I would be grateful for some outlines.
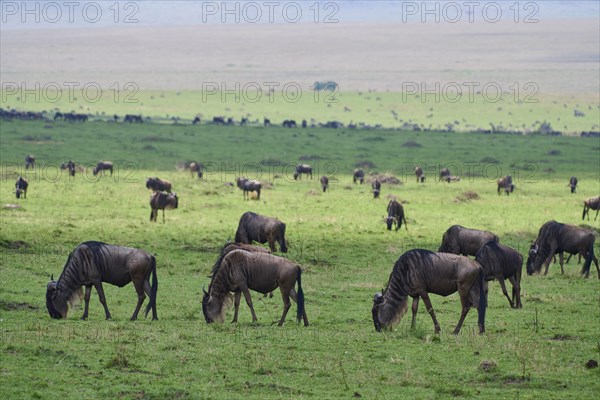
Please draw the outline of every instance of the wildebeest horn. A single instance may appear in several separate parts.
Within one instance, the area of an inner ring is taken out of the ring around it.
[[[54,281],[53,276],[53,274],[51,274],[51,281]]]
[[[376,293],[373,300],[375,304],[379,304],[383,303],[384,300],[383,295],[382,293]]]

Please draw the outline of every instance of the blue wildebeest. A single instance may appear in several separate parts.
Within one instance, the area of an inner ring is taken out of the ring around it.
[[[128,114],[124,117],[123,122],[126,123],[124,122],[135,123],[143,123],[143,120],[141,115],[136,115]]]
[[[166,192],[171,193],[172,188],[172,184],[168,181],[159,179],[158,177],[153,177],[155,178],[148,178],[146,182],[146,188],[151,190],[155,192],[165,191]]]
[[[578,179],[574,176],[572,176],[569,181],[569,183],[568,185],[572,194],[576,192],[576,188],[578,183]]]
[[[150,300],[145,312],[145,316],[152,309],[153,320],[157,320],[156,301],[158,286],[155,257],[140,249],[117,246],[99,242],[90,241],[82,243],[69,255],[62,273],[57,281],[52,280],[47,286],[46,299],[47,308],[51,317],[56,319],[67,318],[68,311],[82,297],[82,285],[86,288],[84,297],[85,303],[85,309],[81,319],[85,320],[88,316],[89,303],[92,286],[96,288],[107,319],[111,318],[106,302],[102,285],[102,281],[122,288],[132,281],[138,296],[138,303],[130,320],[135,320],[147,294]],[[152,275],[152,285],[150,285],[150,275]]]
[[[313,170],[312,166],[311,166],[307,164],[298,164],[296,167],[295,171],[293,176],[295,181],[296,180],[301,179],[302,175],[302,174],[306,174],[308,177],[312,179],[312,174]]]
[[[373,195],[375,199],[379,198],[381,187],[381,183],[376,177],[372,182]]]
[[[419,166],[418,165],[415,169],[415,174],[417,182],[418,183],[424,183],[425,179],[425,175],[423,169]]]
[[[468,228],[458,225],[453,225],[444,233],[441,245],[438,251],[469,256],[475,256],[481,247],[486,243],[490,241],[500,242],[498,236],[492,232]]]
[[[249,199],[249,192],[257,192],[257,200],[260,200],[260,195],[262,186],[259,180],[252,180],[245,178],[237,178],[237,187],[243,191],[243,199]]]
[[[597,259],[594,254],[594,248],[595,236],[593,232],[576,226],[563,224],[552,220],[545,223],[539,230],[538,236],[532,245],[529,251],[529,256],[527,260],[527,271],[528,275],[540,272],[543,264],[545,264],[544,276],[548,272],[548,268],[554,254],[559,254],[559,260],[561,268],[561,273],[564,274],[563,263],[563,252],[574,254],[579,254],[583,256],[585,261],[581,271],[582,276],[588,277],[590,270],[592,261],[594,262],[600,279],[600,270]]]
[[[445,167],[440,170],[440,180],[449,182],[449,179],[451,176],[450,170],[446,167]]]
[[[27,155],[25,158],[25,168],[28,169],[34,169],[35,167],[35,157],[32,155]]]
[[[353,171],[353,183],[356,184],[357,182],[357,181],[361,184],[365,183],[364,182],[364,171],[361,169],[358,168]]]
[[[463,256],[446,253],[437,253],[420,249],[413,249],[403,254],[397,261],[394,266],[386,287],[382,293],[375,293],[372,311],[373,322],[376,330],[390,329],[400,321],[407,309],[409,295],[413,298],[411,327],[415,326],[419,298],[422,298],[433,321],[436,335],[441,331],[428,295],[432,293],[445,297],[458,291],[461,301],[462,310],[460,319],[453,333],[458,334],[470,308],[475,306],[478,310],[478,324],[480,333],[485,332],[485,320],[487,284],[483,268],[475,261]]]
[[[202,178],[203,176],[203,169],[202,171],[203,166],[201,163],[195,162],[191,162],[189,165],[190,171],[193,178],[194,173],[196,173],[198,178]]]
[[[109,161],[101,161],[97,163],[96,167],[94,167],[93,171],[93,175],[96,176],[100,171],[103,176],[105,171],[107,170],[110,171],[110,176],[112,176],[113,172],[113,163]]]
[[[582,219],[585,219],[587,213],[588,219],[589,221],[589,209],[594,210],[596,211],[596,215],[594,219],[595,222],[597,220],[598,214],[600,210],[600,196],[596,197],[592,197],[585,200],[584,201],[584,205]]]
[[[329,179],[327,176],[323,176],[320,178],[320,182],[322,187],[323,192],[325,192],[328,190],[329,186]]]
[[[506,176],[501,178],[497,180],[497,191],[498,195],[500,195],[502,190],[504,190],[506,194],[507,195],[508,195],[514,191],[515,185],[514,185],[512,180],[512,176],[508,175]]]
[[[252,212],[246,212],[241,216],[235,236],[235,242],[240,243],[250,244],[254,241],[264,244],[268,242],[272,252],[276,251],[275,243],[279,244],[281,252],[285,253],[288,251],[285,236],[286,225],[277,219],[263,216]]]
[[[207,323],[224,321],[226,311],[231,302],[231,292],[233,292],[235,309],[233,322],[237,322],[240,301],[243,294],[252,314],[253,323],[257,321],[249,290],[253,290],[265,294],[273,291],[279,287],[282,295],[284,306],[278,325],[282,326],[291,305],[290,296],[297,304],[297,321],[303,320],[305,327],[309,325],[304,306],[304,296],[301,284],[301,277],[302,271],[300,267],[286,259],[269,254],[253,252],[242,250],[234,250],[223,257],[220,263],[214,267],[208,292],[203,289],[202,310]],[[296,283],[298,290],[294,290]]]
[[[62,171],[63,170],[67,170],[69,171],[69,175],[73,177],[75,176],[76,168],[74,161],[70,160],[68,162],[64,163],[62,163],[60,167]]]
[[[150,202],[151,210],[150,221],[156,222],[157,218],[158,210],[162,210],[163,218],[163,223],[165,223],[165,209],[178,209],[178,198],[176,193],[155,192],[151,195]]]
[[[405,217],[403,206],[399,202],[393,199],[388,203],[387,210],[387,216],[385,220],[387,226],[387,230],[392,230],[392,226],[394,223],[396,227],[395,229],[396,231],[401,228],[403,222],[404,222],[406,231],[407,229],[407,223]]]
[[[20,176],[19,177],[15,184],[15,188],[16,198],[18,199],[22,197],[26,199],[26,195],[28,186],[28,181]]]
[[[475,259],[484,269],[486,276],[486,280],[498,280],[503,293],[509,301],[511,308],[522,308],[520,293],[521,289],[520,283],[522,274],[523,257],[519,252],[509,247],[500,244],[494,241],[490,241],[483,245],[477,253]],[[504,280],[507,279],[512,283],[512,299],[508,294]]]

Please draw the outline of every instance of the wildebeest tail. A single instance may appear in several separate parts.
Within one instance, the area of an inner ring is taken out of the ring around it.
[[[297,267],[297,322],[299,323],[302,319],[305,312],[304,297],[303,288],[302,290],[301,281],[301,277],[302,271],[300,267]]]
[[[485,317],[487,305],[487,301],[485,291],[485,272],[482,267],[479,273],[479,289],[480,293],[479,296],[478,319],[478,324],[480,328],[482,334],[485,330]]]
[[[152,264],[152,268],[151,272],[152,274],[152,280],[150,297],[149,302],[146,308],[145,313],[146,318],[151,309],[156,307],[156,300],[158,288],[158,282],[156,270],[156,260],[154,256],[151,256]]]
[[[286,226],[283,222],[282,224],[281,231],[281,244],[280,242],[281,252],[283,253],[287,253],[288,250],[286,240],[285,238]]]
[[[584,203],[582,218],[582,220],[584,220],[586,215],[587,207],[588,206]]]
[[[594,238],[592,235],[592,237],[589,244],[588,253],[585,259],[585,261],[581,271],[581,274],[586,277],[588,277],[590,272],[591,264],[594,258],[594,248],[593,250],[594,242]]]

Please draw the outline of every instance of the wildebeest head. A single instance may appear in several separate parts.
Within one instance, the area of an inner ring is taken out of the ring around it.
[[[171,201],[170,202],[169,208],[176,209],[178,208],[178,197],[176,193],[174,191],[169,197]]]
[[[93,175],[95,176],[97,175],[99,171],[98,166],[97,166],[93,168]]]
[[[373,303],[374,302],[372,309],[372,314],[374,326],[377,332],[380,332],[382,328],[382,325],[379,319],[379,309],[381,305],[385,302],[383,295],[380,291],[374,295]]]
[[[527,274],[530,275],[537,273],[541,270],[543,260],[539,260],[540,257],[538,253],[538,247],[537,243],[532,243],[532,245],[530,248],[526,265]]]
[[[299,178],[299,174],[298,172],[294,172],[293,176],[294,180],[297,180]]]
[[[392,230],[392,226],[394,221],[394,218],[390,216],[386,217],[385,216],[385,221],[387,226],[387,230]]]
[[[66,301],[61,301],[59,294],[60,294],[60,289],[57,283],[51,277],[51,281],[47,284],[46,300],[46,304],[50,317],[56,319],[62,319],[67,317],[68,306]]]
[[[217,296],[211,296],[203,287],[203,291],[202,308],[203,314],[207,323],[212,323],[214,322],[223,323],[225,319],[225,314],[227,310],[230,306],[232,302],[232,296],[229,292],[222,299]],[[210,284],[209,286],[209,292],[210,290]]]
[[[16,198],[19,199],[23,193],[23,190],[19,188],[17,188],[16,191]]]
[[[213,319],[209,314],[208,310],[209,308],[210,296],[208,292],[203,288],[202,308],[203,314],[207,323],[211,323],[215,321]]]

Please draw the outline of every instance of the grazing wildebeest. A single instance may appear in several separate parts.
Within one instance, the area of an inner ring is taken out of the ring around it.
[[[307,128],[307,123],[306,119],[303,119],[301,124],[302,128]]]
[[[260,200],[260,194],[262,186],[259,180],[252,180],[245,178],[237,178],[237,187],[243,190],[243,199],[249,199],[249,192],[257,192],[257,200]]]
[[[197,116],[193,119],[192,124],[192,125],[196,125],[200,123],[201,121],[200,117]]]
[[[213,117],[213,124],[220,125],[225,125],[226,123],[226,121],[224,117]]]
[[[374,179],[372,182],[373,195],[375,199],[378,198],[379,198],[381,187],[381,183],[378,179]]]
[[[96,176],[101,171],[103,176],[104,175],[104,171],[109,169],[111,177],[113,173],[113,163],[109,161],[101,161],[97,163],[96,167],[94,167],[93,171],[93,175]]]
[[[574,176],[573,175],[570,179],[568,186],[570,187],[571,193],[575,193],[576,191],[576,187],[578,183],[578,179]]]
[[[222,260],[226,255],[232,251],[237,250],[243,250],[251,252],[271,254],[270,250],[263,247],[249,244],[232,242],[227,242],[221,250],[220,255],[214,265],[209,277],[212,278],[214,274],[217,270]],[[274,297],[272,292],[268,294],[270,297]],[[266,292],[263,297],[267,297]]]
[[[250,252],[242,250],[234,250],[225,256],[219,265],[215,265],[208,291],[203,290],[202,308],[206,323],[224,322],[225,313],[231,301],[231,292],[235,293],[234,302],[235,310],[232,322],[237,322],[240,301],[242,293],[251,311],[253,323],[257,321],[249,290],[253,290],[265,294],[273,291],[279,287],[282,295],[284,306],[278,325],[282,326],[291,305],[290,296],[297,304],[297,322],[303,319],[305,327],[309,325],[304,306],[304,296],[301,284],[301,277],[302,271],[300,267],[286,259],[269,254]],[[297,281],[298,287],[297,293],[294,289]]]
[[[448,181],[448,179],[451,175],[450,170],[446,167],[445,167],[440,170],[440,180],[444,181]]]
[[[418,165],[415,169],[415,172],[417,183],[424,183],[425,179],[425,175],[423,169],[419,166]]]
[[[469,256],[475,256],[481,247],[486,243],[490,241],[500,242],[498,236],[492,232],[481,230],[466,228],[459,225],[453,225],[444,233],[441,245],[438,251]]]
[[[312,179],[312,174],[313,170],[312,166],[311,166],[307,164],[298,164],[296,167],[295,172],[293,176],[295,181],[296,180],[301,179],[302,175],[302,174],[306,174],[308,177]]]
[[[70,171],[69,172],[69,175],[74,177],[75,176],[76,168],[74,161],[70,160],[68,162],[61,164],[61,169]]]
[[[589,210],[596,210],[596,215],[594,219],[595,222],[597,220],[598,214],[600,210],[600,196],[596,197],[592,197],[585,200],[584,201],[584,205],[582,219],[585,219],[587,213],[588,221],[589,219]]]
[[[497,180],[497,189],[498,195],[500,195],[502,190],[504,190],[506,194],[507,195],[508,195],[514,191],[515,185],[513,184],[512,177],[509,175],[506,176],[501,178]]]
[[[403,222],[404,222],[406,231],[407,229],[407,223],[405,217],[403,206],[399,202],[393,199],[388,203],[387,210],[387,218],[385,219],[387,226],[387,230],[392,230],[392,224],[396,224],[396,231],[401,228]]]
[[[63,113],[59,112],[56,112],[53,118],[54,121],[62,119],[64,119],[64,117]]]
[[[192,177],[193,177],[194,173],[196,173],[199,179],[200,178],[201,179],[203,177],[202,164],[197,162],[191,162],[189,165]]]
[[[28,169],[34,169],[35,167],[35,157],[32,155],[27,155],[25,158],[25,168]]]
[[[165,209],[178,209],[178,198],[176,193],[155,192],[151,195],[150,202],[151,210],[150,221],[156,222],[157,218],[158,210],[162,210],[163,218],[163,223],[165,223]]]
[[[353,182],[355,185],[358,180],[360,184],[364,184],[364,171],[361,169],[358,168],[353,171]]]
[[[520,293],[521,288],[520,284],[522,272],[523,258],[521,254],[515,250],[511,248],[494,241],[490,241],[483,245],[477,253],[475,259],[484,269],[486,276],[486,280],[498,280],[503,293],[509,301],[511,308],[522,308]],[[512,283],[512,299],[508,294],[504,280],[507,279]]]
[[[329,178],[326,176],[322,176],[320,179],[321,187],[322,185],[323,192],[325,192],[328,190],[329,186]]]
[[[143,123],[143,119],[141,115],[134,115],[128,114],[124,117],[123,122],[126,123],[124,122],[135,123]]]
[[[263,121],[264,127],[267,127],[271,125],[271,123],[269,119],[268,118],[264,118]]]
[[[132,321],[137,319],[138,314],[147,294],[149,298],[149,303],[146,308],[145,315],[152,309],[152,319],[157,321],[156,300],[158,285],[155,257],[140,249],[117,246],[94,241],[81,243],[69,256],[59,279],[55,281],[51,277],[51,282],[47,285],[46,300],[47,309],[51,317],[56,319],[67,318],[68,310],[81,298],[83,285],[86,289],[84,297],[85,307],[81,320],[85,320],[88,316],[89,303],[92,286],[96,288],[107,319],[111,318],[106,302],[102,284],[104,282],[121,287],[133,282],[138,298],[137,305],[131,318]],[[152,285],[150,285],[150,275],[152,275]]]
[[[282,124],[283,127],[286,128],[295,128],[297,125],[295,120],[284,120]]]
[[[146,188],[154,191],[155,192],[165,191],[166,192],[171,193],[172,188],[172,184],[168,181],[159,179],[158,177],[153,177],[155,178],[148,178],[146,182]]]
[[[458,291],[461,301],[462,310],[460,319],[453,333],[458,334],[470,308],[475,306],[478,310],[478,324],[480,333],[485,332],[485,313],[487,305],[486,299],[487,285],[483,268],[475,261],[463,256],[446,253],[437,253],[420,249],[413,249],[403,254],[397,261],[394,266],[386,287],[383,293],[375,293],[372,311],[373,321],[376,331],[393,328],[401,319],[406,312],[409,296],[413,298],[411,327],[415,326],[419,298],[422,298],[433,321],[436,335],[441,331],[430,300],[428,294],[432,293],[445,297]]]
[[[263,216],[252,212],[246,212],[241,216],[235,236],[235,242],[249,244],[251,244],[253,240],[262,244],[268,242],[272,252],[276,251],[275,242],[279,244],[282,253],[286,253],[288,251],[285,236],[286,225],[277,219]]]
[[[595,236],[593,232],[576,226],[563,224],[552,220],[545,223],[538,232],[538,236],[532,245],[529,251],[529,256],[527,260],[527,274],[539,273],[544,263],[545,267],[544,275],[548,273],[548,268],[554,254],[558,253],[562,273],[564,274],[563,263],[563,252],[582,255],[585,261],[581,271],[582,276],[588,277],[592,261],[594,262],[598,272],[598,276],[600,279],[600,270],[597,259],[594,254],[594,248]]]
[[[26,195],[28,186],[28,181],[23,178],[20,175],[15,184],[15,188],[16,196],[17,199],[21,198],[21,196],[26,199]]]

